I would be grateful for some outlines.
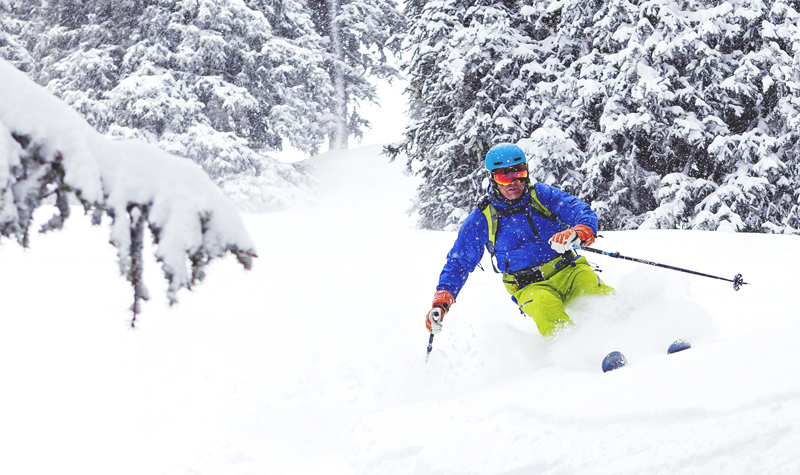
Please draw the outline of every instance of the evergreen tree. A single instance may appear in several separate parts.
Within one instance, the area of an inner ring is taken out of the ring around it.
[[[410,167],[424,176],[417,202],[422,227],[455,228],[481,191],[482,156],[491,145],[503,141],[517,142],[530,157],[533,178],[555,185],[592,203],[604,229],[668,228],[731,229],[746,231],[795,232],[798,221],[797,153],[798,53],[797,10],[785,0],[720,2],[653,0],[491,2],[409,2],[411,26],[408,42],[412,122],[401,145],[387,149],[390,154],[408,153]],[[488,22],[479,21],[481,12],[505,12]],[[501,72],[495,78],[485,71]],[[506,34],[497,33],[508,24]]]
[[[0,57],[5,59],[19,69],[26,72],[31,71],[34,66],[34,59],[24,44],[23,36],[25,36],[25,31],[31,28],[34,16],[33,12],[12,12],[13,5],[4,0],[0,0]]]
[[[484,155],[495,142],[515,142],[526,137],[527,120],[524,102],[526,83],[520,78],[525,74],[524,65],[538,59],[532,40],[519,30],[523,21],[517,13],[519,2],[469,2],[461,0],[409,2],[406,9],[412,24],[403,46],[410,58],[404,67],[408,74],[411,122],[407,129],[402,143],[387,150],[393,158],[403,151],[409,156],[409,168],[416,169],[423,178],[415,205],[420,214],[420,225],[425,228],[454,229],[460,224],[485,186],[483,164]]]
[[[32,10],[38,12],[38,21],[25,40],[38,66],[30,74],[81,113],[101,132],[120,137],[138,137],[197,162],[246,210],[276,209],[310,197],[310,179],[301,169],[269,159],[266,155],[282,147],[283,139],[307,153],[315,153],[326,134],[332,90],[327,72],[323,69],[324,51],[308,15],[296,3],[275,1],[258,5],[264,12],[253,10],[243,3],[227,0],[180,1],[175,3],[102,1],[89,3],[64,0],[39,3],[28,0],[14,0],[16,13]],[[274,35],[273,24],[292,36],[281,37]]]
[[[364,127],[369,127],[369,122],[358,114],[359,103],[363,101],[376,102],[377,98],[374,86],[368,82],[368,78],[391,79],[398,76],[398,71],[388,63],[386,53],[397,54],[400,48],[400,39],[405,27],[405,20],[393,0],[306,0],[317,32],[326,40],[326,68],[330,77],[333,94],[328,126],[329,144],[331,149],[348,149],[349,137],[362,138]]]
[[[683,94],[681,106],[690,111],[689,117],[675,119],[683,142],[675,155],[684,157],[685,161],[666,170],[678,175],[665,175],[660,193],[661,205],[649,215],[645,227],[720,229],[754,232],[794,232],[797,223],[795,191],[800,183],[796,174],[798,136],[791,124],[798,118],[798,70],[794,58],[798,52],[797,12],[788,2],[725,2],[688,17],[683,48],[691,52],[690,44],[697,48],[691,56],[675,66],[687,65],[685,84],[690,85],[691,92]],[[664,213],[676,209],[680,213]]]

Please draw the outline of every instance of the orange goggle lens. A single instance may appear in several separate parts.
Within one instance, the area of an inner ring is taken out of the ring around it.
[[[513,181],[528,178],[528,173],[526,165],[522,164],[497,170],[494,173],[494,180],[500,185],[505,186],[510,185]]]

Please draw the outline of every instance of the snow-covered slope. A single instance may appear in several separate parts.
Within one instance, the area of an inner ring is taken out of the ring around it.
[[[127,327],[128,286],[117,272],[107,234],[77,217],[68,221],[64,232],[35,237],[28,252],[8,244],[0,249],[0,299],[3,303],[0,338],[0,473],[165,474],[716,474],[792,474],[800,472],[800,323],[793,269],[800,265],[800,239],[784,236],[668,231],[606,232],[594,247],[730,278],[740,271],[751,284],[734,293],[732,284],[589,254],[589,259],[603,267],[602,278],[618,289],[617,297],[586,302],[571,310],[580,327],[556,341],[545,342],[514,306],[487,261],[472,275],[436,339],[428,364],[424,362],[428,336],[422,323],[454,233],[416,230],[406,212],[416,184],[399,163],[388,164],[377,146],[325,154],[310,161],[322,186],[319,205],[309,210],[245,216],[245,224],[262,255],[251,272],[243,272],[231,259],[214,264],[204,284],[171,309],[158,300],[146,304],[135,331]],[[611,350],[621,350],[632,364],[615,372],[601,373],[600,360]],[[690,340],[694,349],[666,356],[667,346],[678,337]]]

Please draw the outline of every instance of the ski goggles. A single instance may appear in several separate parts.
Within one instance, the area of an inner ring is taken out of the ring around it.
[[[509,185],[516,180],[522,180],[528,177],[527,164],[519,164],[513,166],[500,169],[493,171],[493,179],[500,185],[505,186]]]

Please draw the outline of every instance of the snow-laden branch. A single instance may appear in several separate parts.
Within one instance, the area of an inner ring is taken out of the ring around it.
[[[73,193],[98,225],[104,213],[112,218],[110,241],[117,249],[121,272],[134,287],[133,319],[140,312],[140,301],[150,298],[142,279],[142,253],[145,229],[150,229],[155,245],[155,254],[169,283],[168,296],[171,303],[175,303],[177,291],[203,281],[205,266],[215,258],[231,252],[245,268],[249,269],[256,254],[236,208],[222,193],[201,168],[190,160],[166,153],[155,146],[132,140],[114,141],[101,136],[76,112],[29,79],[7,62],[0,58],[0,237],[14,237],[22,246],[27,246],[33,211],[48,197],[55,196],[58,212],[39,232],[60,229],[69,214],[68,195]]]

